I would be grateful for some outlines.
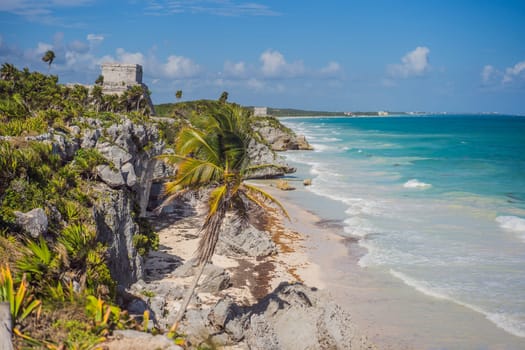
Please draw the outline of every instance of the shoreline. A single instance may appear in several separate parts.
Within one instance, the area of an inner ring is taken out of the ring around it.
[[[451,301],[428,296],[407,285],[388,271],[381,271],[376,268],[363,268],[357,264],[367,250],[359,245],[359,239],[343,236],[343,221],[321,216],[305,204],[309,201],[319,201],[320,197],[300,185],[295,191],[280,191],[275,184],[276,180],[259,180],[252,181],[279,200],[290,213],[290,221],[274,212],[264,226],[279,250],[278,254],[262,258],[244,256],[232,257],[215,254],[212,262],[231,274],[231,286],[217,294],[198,293],[204,307],[212,307],[221,297],[228,296],[244,306],[253,304],[272,291],[282,282],[300,282],[327,294],[353,318],[349,326],[357,329],[357,333],[379,349],[428,349],[433,348],[460,349],[521,349],[525,344],[525,339],[515,337],[498,328],[483,315]],[[159,232],[162,250],[160,255],[168,253],[186,261],[192,258],[198,239],[197,233],[202,217],[191,216],[169,222]],[[174,280],[171,276],[164,275],[161,280]],[[187,284],[188,280],[179,279],[177,283]],[[159,266],[158,262],[150,260],[152,266]]]
[[[377,268],[363,268],[358,265],[359,258],[365,254],[367,250],[359,245],[359,238],[348,238],[343,236],[343,226],[321,227],[320,223],[333,221],[324,219],[304,206],[305,196],[312,196],[310,200],[315,200],[316,194],[310,192],[301,187],[295,190],[295,194],[278,190],[270,185],[264,185],[287,208],[291,208],[292,222],[287,224],[290,228],[299,232],[305,237],[306,252],[311,263],[317,265],[323,273],[322,278],[324,287],[337,303],[350,313],[355,324],[371,342],[381,349],[419,349],[442,348],[481,349],[519,349],[525,347],[525,339],[506,332],[490,321],[482,314],[447,299],[437,298],[423,293],[408,285],[389,271],[382,271]]]

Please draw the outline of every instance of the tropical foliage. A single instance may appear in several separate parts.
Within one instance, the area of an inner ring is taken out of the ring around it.
[[[116,286],[106,263],[107,246],[97,241],[92,205],[96,199],[96,166],[103,164],[114,166],[94,148],[81,148],[65,156],[59,155],[49,138],[56,135],[67,140],[78,137],[78,129],[88,127],[85,119],[97,120],[97,125],[112,125],[122,118],[114,112],[127,113],[129,119],[144,121],[150,112],[146,97],[149,92],[138,86],[120,95],[104,95],[100,84],[91,89],[80,85],[66,86],[58,84],[58,77],[19,69],[6,62],[0,69],[0,261],[0,301],[9,301],[17,327],[15,345],[20,348],[30,346],[53,348],[90,349],[107,333],[118,327],[143,327],[132,323],[128,316],[112,304]],[[35,239],[26,236],[16,224],[16,211],[25,212],[40,207],[46,212],[49,223],[46,235]],[[137,242],[138,250],[144,254],[158,243],[158,238],[149,225],[141,224]],[[104,315],[91,314],[89,304],[102,302]],[[52,64],[54,57],[44,55],[48,64]],[[41,313],[42,319],[35,317],[37,308]],[[63,322],[54,322],[58,318],[68,319]]]
[[[55,55],[54,51],[50,50],[47,50],[42,58],[42,61],[48,63],[49,67],[50,67],[54,60],[56,56]]]
[[[10,304],[11,319],[14,326],[20,323],[41,305],[41,301],[34,299],[32,294],[28,290],[28,284],[23,276],[22,280],[17,287],[13,279],[10,268],[7,266],[0,266],[0,302],[6,302]]]

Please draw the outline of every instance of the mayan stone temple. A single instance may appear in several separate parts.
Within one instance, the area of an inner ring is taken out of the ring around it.
[[[147,91],[147,86],[142,82],[143,72],[142,66],[138,64],[110,63],[105,63],[101,65],[103,78],[103,94],[120,94],[134,86],[143,86]],[[154,111],[153,105],[149,95],[145,96],[150,106],[151,111]]]

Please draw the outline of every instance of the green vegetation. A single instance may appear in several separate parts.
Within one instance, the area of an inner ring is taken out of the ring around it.
[[[121,95],[103,95],[101,86],[97,85],[91,89],[80,85],[66,86],[58,84],[58,77],[19,69],[5,62],[0,69],[0,265],[0,301],[10,301],[16,337],[15,344],[16,348],[90,349],[116,328],[144,328],[135,323],[113,303],[116,289],[116,284],[109,271],[106,259],[108,247],[97,241],[93,209],[97,196],[96,166],[104,164],[114,166],[94,148],[81,148],[66,156],[59,154],[53,145],[53,137],[57,135],[66,141],[78,137],[78,129],[87,128],[86,117],[95,120],[105,127],[119,122],[122,116],[115,113],[126,113],[126,117],[138,123],[146,123],[150,111],[144,97],[148,92],[136,86]],[[26,212],[41,207],[48,218],[47,234],[34,239],[26,235],[16,223],[15,211]],[[135,243],[139,253],[144,254],[158,246],[158,237],[147,222],[138,220],[140,231]],[[42,59],[51,66],[54,58],[46,53]]]

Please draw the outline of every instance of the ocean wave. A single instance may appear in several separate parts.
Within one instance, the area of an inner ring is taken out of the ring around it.
[[[407,182],[403,184],[403,187],[408,188],[417,188],[422,189],[429,188],[433,185],[427,183],[421,182],[416,179],[410,179],[412,180],[408,180]]]
[[[516,319],[510,315],[505,313],[496,313],[487,311],[482,308],[456,299],[450,296],[444,291],[437,290],[438,288],[425,281],[419,281],[400,272],[390,269],[390,274],[399,279],[409,286],[424,294],[438,299],[450,301],[462,306],[466,307],[476,312],[483,314],[484,316],[498,327],[513,335],[520,337],[525,337],[525,328],[522,322]]]
[[[524,243],[525,241],[525,219],[519,217],[513,216],[499,216],[495,219],[499,224],[501,228],[523,234],[519,237]]]
[[[324,142],[338,142],[342,141],[342,139],[334,137],[323,137],[322,140]]]

